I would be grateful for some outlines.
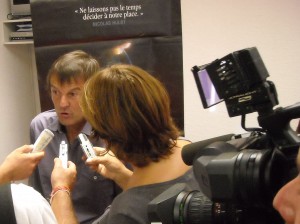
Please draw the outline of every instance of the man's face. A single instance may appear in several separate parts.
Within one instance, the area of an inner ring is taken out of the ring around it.
[[[56,75],[53,75],[50,80],[51,90],[50,88],[51,94],[51,98],[58,117],[61,124],[67,127],[75,126],[84,122],[85,122],[81,109],[79,105],[80,99],[83,89],[84,84],[84,80],[81,79],[71,80],[72,81],[61,84],[58,79]]]

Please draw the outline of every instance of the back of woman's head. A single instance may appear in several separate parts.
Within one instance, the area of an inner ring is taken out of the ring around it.
[[[168,156],[172,153],[172,148],[178,136],[178,130],[174,123],[170,114],[170,100],[167,92],[161,82],[142,69],[132,65],[114,65],[100,71],[86,83],[82,103],[82,108],[87,119],[95,129],[98,134],[108,142],[108,149],[113,149],[118,158],[129,162],[137,166],[142,167],[147,165],[152,161],[156,162]]]

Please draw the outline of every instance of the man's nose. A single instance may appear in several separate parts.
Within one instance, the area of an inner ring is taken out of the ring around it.
[[[62,94],[60,101],[60,105],[61,107],[65,107],[69,106],[69,101],[67,96],[63,95]]]

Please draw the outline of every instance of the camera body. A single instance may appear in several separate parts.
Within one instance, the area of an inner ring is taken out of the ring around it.
[[[298,135],[290,128],[290,121],[300,117],[300,102],[288,107],[273,109],[278,103],[276,88],[273,82],[267,80],[269,74],[256,48],[254,47],[234,52],[203,66],[194,66],[192,70],[204,109],[224,101],[230,117],[242,116],[242,126],[248,133],[248,137],[242,137],[238,135],[226,135],[190,144],[184,147],[182,151],[183,161],[188,165],[192,165],[195,177],[200,186],[201,192],[183,192],[179,186],[170,189],[160,195],[149,204],[149,221],[159,221],[164,224],[175,223],[183,223],[262,224],[284,224],[279,214],[272,206],[273,199],[278,190],[291,179],[297,175],[297,171],[295,161],[300,143]],[[259,128],[245,128],[245,115],[253,112],[258,112]],[[190,212],[179,212],[179,208],[186,211],[192,208],[194,215],[196,210],[197,216],[189,217]],[[191,200],[180,200],[182,194],[189,194],[185,197]],[[193,197],[202,198],[195,203]],[[176,214],[182,214],[179,218]]]

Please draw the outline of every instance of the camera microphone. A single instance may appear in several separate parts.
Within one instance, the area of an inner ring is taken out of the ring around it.
[[[196,157],[197,159],[196,154],[201,150],[207,146],[213,143],[221,141],[224,142],[231,140],[233,136],[236,136],[233,134],[227,134],[225,135],[224,135],[201,141],[189,144],[183,147],[182,152],[182,158],[185,164],[188,165],[193,165],[193,162]],[[216,153],[210,152],[210,154],[218,154],[221,152],[217,151]]]

